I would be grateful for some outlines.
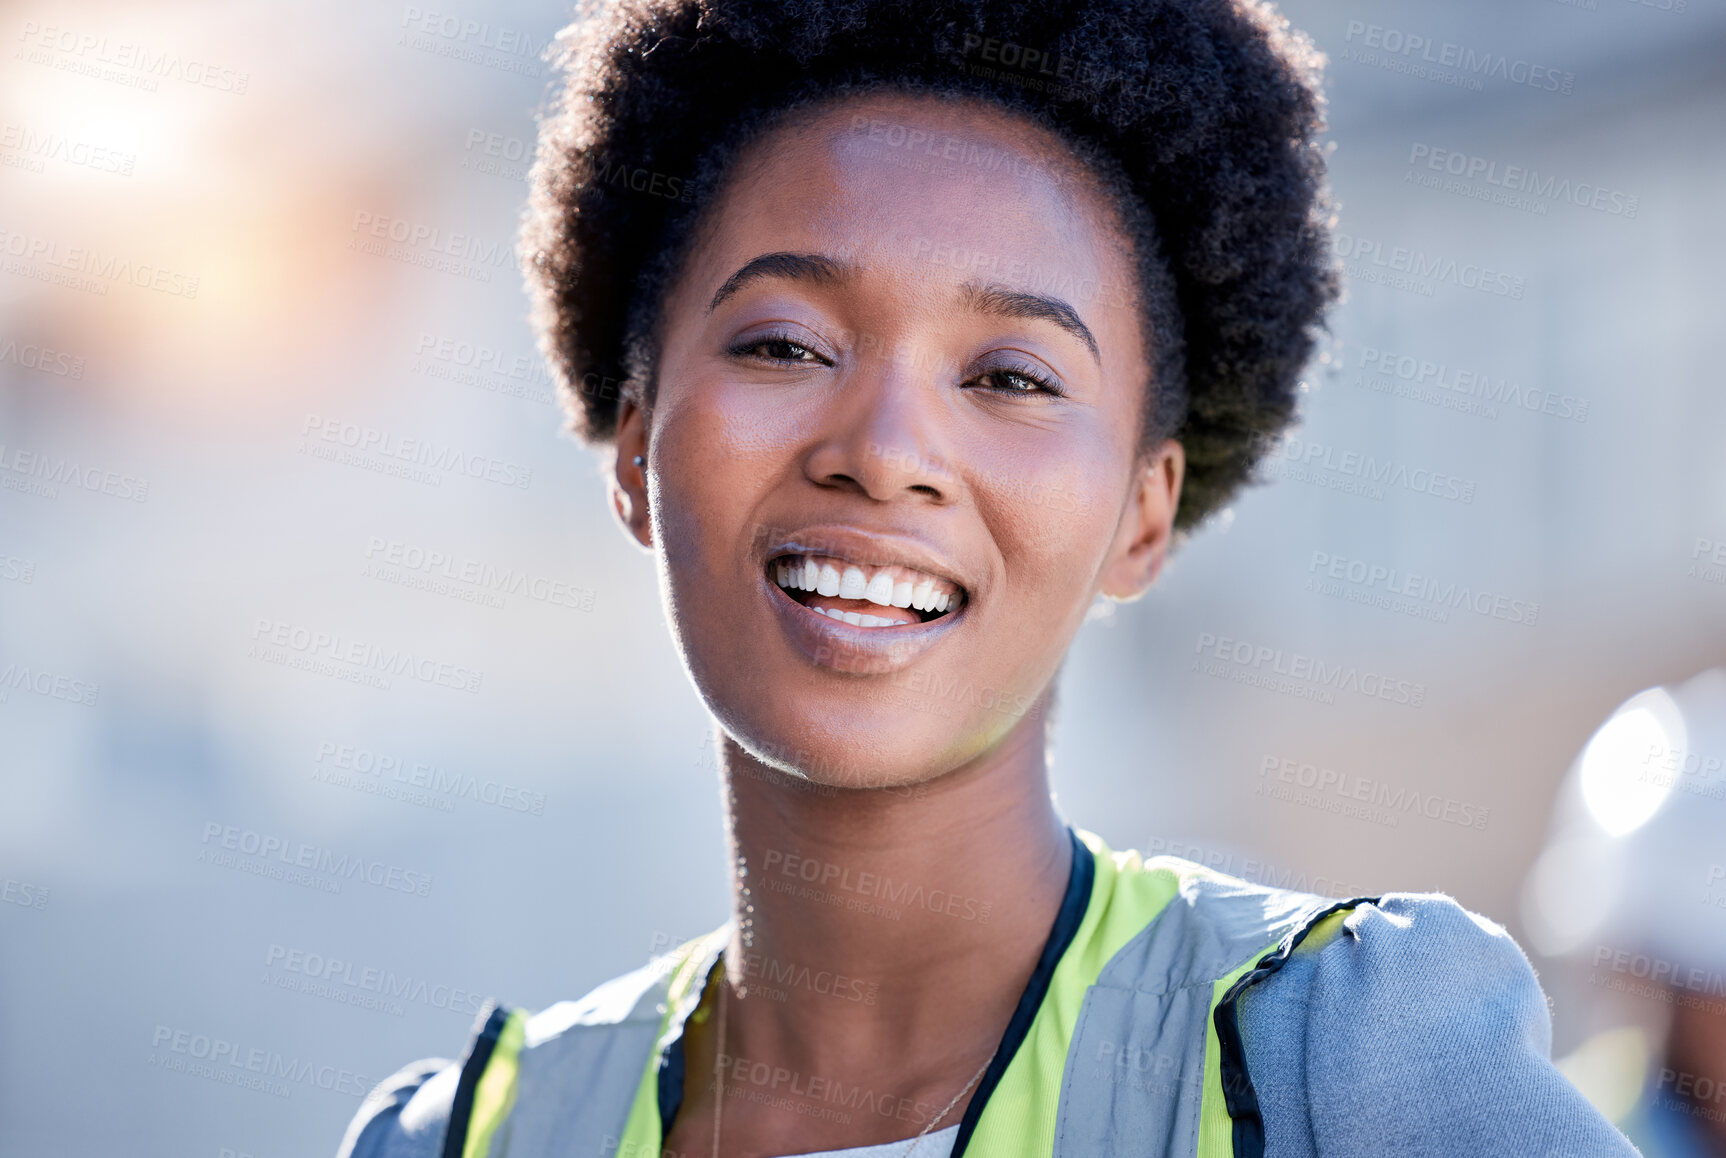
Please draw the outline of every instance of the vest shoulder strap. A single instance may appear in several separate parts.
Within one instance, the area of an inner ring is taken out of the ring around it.
[[[622,1157],[624,1129],[641,1083],[648,1080],[674,1006],[688,1004],[690,982],[714,956],[710,948],[723,942],[720,933],[697,939],[632,972],[601,985],[578,1001],[561,1001],[530,1017],[524,1010],[487,1006],[459,1077],[441,1158],[503,1158],[561,1153]]]
[[[1260,1158],[1251,1148],[1256,1106],[1234,1015],[1234,1002],[1256,974],[1281,952],[1284,959],[1337,904],[1325,898],[1246,882],[1177,858],[1159,857],[1143,862],[1133,853],[1112,853],[1112,874],[1120,879],[1109,907],[1128,901],[1133,935],[1116,944],[1087,990],[1067,1048],[1053,1148],[1055,1158],[1078,1158],[1132,1147],[1138,1152],[1176,1158]],[[1133,900],[1135,889],[1167,898],[1161,904]]]
[[[1263,1158],[1266,1149],[1264,1124],[1253,1081],[1246,1064],[1244,1044],[1239,1027],[1239,999],[1249,988],[1281,970],[1296,950],[1305,945],[1315,949],[1336,935],[1348,913],[1361,905],[1378,903],[1382,897],[1372,896],[1333,902],[1309,913],[1288,930],[1270,952],[1236,971],[1217,986],[1220,992],[1212,1011],[1212,1029],[1218,1052],[1218,1087],[1214,1094],[1221,1099],[1231,1123],[1232,1158]]]

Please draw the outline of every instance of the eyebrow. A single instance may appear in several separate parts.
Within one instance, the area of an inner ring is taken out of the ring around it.
[[[1015,290],[996,284],[968,282],[961,288],[968,305],[976,311],[1002,317],[1041,319],[1052,323],[1083,341],[1096,361],[1101,365],[1100,350],[1092,332],[1082,321],[1074,308],[1064,300]]]
[[[961,291],[967,305],[975,311],[1000,317],[1034,319],[1048,321],[1083,341],[1095,360],[1101,365],[1100,351],[1093,333],[1083,322],[1074,308],[1064,300],[1016,290],[998,284],[973,282],[963,284]],[[711,314],[721,304],[751,282],[767,278],[779,278],[828,286],[839,284],[853,276],[855,268],[843,262],[817,254],[775,252],[755,257],[734,272],[716,292],[706,311]]]
[[[734,272],[717,291],[707,307],[707,312],[711,313],[728,298],[753,281],[768,278],[808,281],[823,286],[835,285],[851,277],[855,271],[849,265],[821,255],[784,252],[774,252],[755,257]]]

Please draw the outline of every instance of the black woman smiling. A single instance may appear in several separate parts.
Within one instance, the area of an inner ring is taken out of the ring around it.
[[[583,437],[614,452],[610,499],[626,531],[653,555],[675,644],[718,731],[733,913],[724,927],[588,994],[537,1013],[491,1007],[462,1059],[410,1065],[376,1089],[348,1131],[344,1156],[914,1158],[1127,1155],[1633,1154],[1547,1060],[1547,1010],[1527,961],[1503,930],[1437,895],[1336,900],[1252,886],[1181,860],[1114,851],[1060,817],[1048,791],[1045,731],[1058,668],[1095,599],[1134,600],[1151,586],[1176,537],[1194,531],[1249,477],[1258,453],[1293,417],[1297,377],[1336,290],[1323,189],[1317,54],[1267,6],[1235,0],[792,0],[647,0],[603,8],[565,34],[567,85],[542,131],[526,245],[538,327]],[[581,921],[579,891],[546,898],[560,919]]]

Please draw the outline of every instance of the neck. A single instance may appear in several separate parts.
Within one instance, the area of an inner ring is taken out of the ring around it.
[[[970,764],[924,784],[892,789],[823,788],[768,769],[722,735],[737,933],[727,953],[727,972],[734,989],[732,1047],[741,1056],[767,1057],[807,1074],[856,1073],[860,1059],[875,1059],[903,1080],[918,1069],[963,1078],[991,1055],[1040,956],[1069,881],[1072,847],[1050,796],[1044,752],[1045,707],[1039,704],[999,746]]]

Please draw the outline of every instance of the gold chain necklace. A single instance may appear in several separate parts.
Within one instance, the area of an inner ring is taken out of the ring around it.
[[[714,1055],[714,1081],[716,1096],[714,1115],[712,1158],[719,1158],[719,1150],[724,1093],[722,1057],[725,1039],[728,985],[722,966],[718,1006],[717,1031]],[[942,1111],[928,1122],[907,1148],[901,1158],[908,1158],[926,1136],[982,1078],[993,1058],[991,1057]]]

